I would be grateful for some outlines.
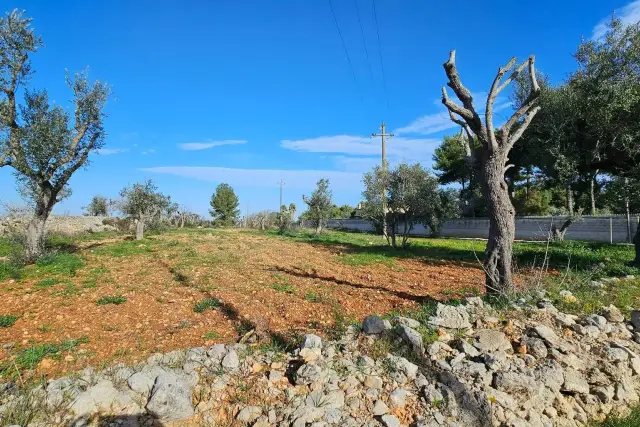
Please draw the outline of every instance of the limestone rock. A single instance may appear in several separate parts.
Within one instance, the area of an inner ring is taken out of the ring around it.
[[[391,329],[392,327],[390,322],[377,316],[367,316],[363,322],[363,332],[367,334],[380,334],[385,332]]]
[[[510,341],[506,338],[505,334],[497,330],[489,329],[486,329],[477,331],[473,342],[473,346],[484,353],[498,351],[511,351],[512,347]]]
[[[436,316],[429,318],[429,325],[436,327],[441,327],[451,329],[465,329],[472,328],[469,319],[469,314],[464,306],[454,306],[438,303],[436,309]]]
[[[170,372],[164,372],[158,376],[153,387],[146,409],[157,418],[161,421],[168,422],[180,421],[193,416],[194,412],[192,405],[192,386],[186,375],[180,375]]]

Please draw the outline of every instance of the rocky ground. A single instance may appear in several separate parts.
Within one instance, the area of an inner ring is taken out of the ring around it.
[[[89,368],[73,376],[54,380],[25,394],[12,384],[0,385],[0,413],[40,405],[40,417],[28,425],[162,425],[343,426],[512,426],[516,427],[584,426],[613,412],[618,413],[638,403],[640,387],[640,332],[640,312],[633,312],[628,320],[612,305],[597,315],[581,317],[561,313],[544,297],[534,305],[522,304],[497,312],[474,296],[458,306],[438,304],[428,326],[438,334],[427,334],[425,326],[412,319],[400,317],[384,319],[370,315],[360,328],[352,326],[339,341],[325,341],[315,335],[305,335],[301,346],[288,354],[249,344],[222,344],[154,355],[138,367],[120,365],[98,372]]]

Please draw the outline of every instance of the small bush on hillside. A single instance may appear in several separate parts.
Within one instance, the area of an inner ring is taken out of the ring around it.
[[[198,313],[202,313],[208,309],[213,309],[218,308],[222,306],[222,304],[218,299],[214,298],[207,298],[197,302],[194,306],[194,312]]]
[[[117,305],[122,304],[128,300],[125,297],[120,295],[115,295],[117,296],[106,296],[99,299],[96,303],[96,304],[100,306],[103,305],[112,304]]]
[[[8,328],[12,326],[17,321],[18,317],[19,316],[11,315],[0,315],[0,328]]]

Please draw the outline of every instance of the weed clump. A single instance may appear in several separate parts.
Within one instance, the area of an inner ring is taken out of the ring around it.
[[[208,309],[214,309],[218,308],[222,306],[222,304],[218,299],[214,298],[207,298],[197,302],[194,306],[193,311],[197,313],[202,313]]]
[[[99,306],[103,305],[112,304],[117,305],[122,304],[127,301],[126,297],[125,297],[121,295],[116,295],[114,296],[105,296],[99,299],[96,303]]]

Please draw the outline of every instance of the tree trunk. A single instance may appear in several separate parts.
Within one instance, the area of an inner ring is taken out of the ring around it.
[[[39,188],[36,203],[34,215],[27,227],[26,234],[25,254],[27,262],[34,262],[41,256],[44,249],[45,225],[55,203],[55,195],[49,186],[45,188]]]
[[[185,217],[183,216],[181,216],[180,219],[180,228],[182,229],[184,226],[185,221]]]
[[[574,212],[574,206],[573,195],[571,187],[571,185],[567,185],[565,189],[566,193],[566,202],[568,211],[570,216],[573,216]]]
[[[44,248],[45,225],[48,215],[38,215],[36,214],[28,224],[26,232],[26,240],[25,253],[27,261],[30,262],[36,261],[41,255]]]
[[[481,178],[485,197],[487,201],[490,224],[484,263],[486,293],[493,295],[503,295],[514,291],[514,285],[512,275],[512,248],[515,235],[515,210],[510,200],[508,187],[504,177],[504,156],[498,152],[490,153],[489,150],[484,150],[483,168]]]
[[[591,207],[590,214],[592,215],[596,215],[596,210],[595,189],[595,185],[597,181],[597,177],[598,171],[596,171],[593,175],[590,180],[590,193],[589,191],[590,199],[590,203]]]
[[[144,227],[144,220],[139,218],[136,224],[136,240],[141,240],[143,239]]]

